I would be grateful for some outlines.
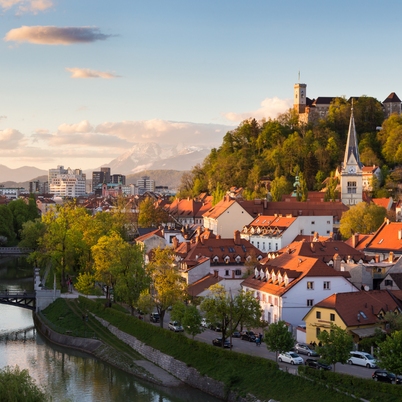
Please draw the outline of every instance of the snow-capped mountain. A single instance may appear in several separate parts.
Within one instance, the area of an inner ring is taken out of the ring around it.
[[[199,163],[201,164],[205,158],[210,153],[210,149],[193,146],[188,146],[181,144],[173,145],[163,145],[153,142],[151,143],[139,143],[135,145],[129,150],[109,163],[104,165],[110,167],[112,172],[127,175],[140,172],[146,170],[177,170],[182,171],[191,170],[193,166]]]

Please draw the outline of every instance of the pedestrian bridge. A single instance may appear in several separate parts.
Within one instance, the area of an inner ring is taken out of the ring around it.
[[[30,254],[33,250],[29,248],[19,247],[0,247],[0,255],[23,255]]]
[[[3,304],[12,305],[35,311],[36,309],[36,292],[32,292],[28,293],[23,291],[16,291],[4,290],[0,292],[0,303]]]

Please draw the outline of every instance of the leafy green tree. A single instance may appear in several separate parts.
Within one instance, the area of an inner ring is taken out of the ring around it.
[[[379,366],[393,372],[398,375],[402,375],[402,331],[396,331],[389,335],[384,342],[380,343],[378,350],[378,362]]]
[[[355,233],[369,234],[377,230],[384,221],[387,213],[386,208],[373,204],[369,204],[362,202],[352,207],[348,211],[344,212],[340,221],[340,232],[343,238],[347,239]]]
[[[382,153],[387,164],[391,166],[402,162],[402,116],[400,115],[394,114],[384,121],[382,125],[382,129],[378,132],[377,137],[382,146]]]
[[[276,323],[270,323],[265,331],[264,339],[268,350],[272,351],[276,353],[276,362],[279,354],[290,350],[293,348],[295,341],[285,322],[285,321],[280,320]]]
[[[320,332],[317,338],[321,342],[322,346],[317,346],[317,351],[325,362],[333,365],[333,369],[335,372],[335,365],[338,361],[343,364],[346,363],[350,356],[350,352],[353,347],[353,339],[351,335],[345,330],[335,324],[331,324],[330,332],[325,330]]]
[[[331,201],[329,200],[335,201],[338,197],[337,184],[338,186],[338,178],[336,178],[331,172],[331,175],[328,181],[327,185],[327,189],[325,193],[324,200],[327,201]]]
[[[157,227],[163,223],[167,222],[168,219],[166,213],[162,209],[157,207],[154,202],[152,198],[146,197],[139,205],[138,225],[143,228],[150,227]]]
[[[395,314],[392,312],[386,312],[384,316],[383,321],[387,323],[389,326],[389,332],[391,333],[397,331],[402,331],[402,314]]]
[[[291,183],[287,180],[285,176],[280,176],[282,177],[276,178],[271,182],[271,188],[270,190],[272,201],[281,201],[283,195],[290,194],[292,190],[292,187]]]
[[[0,370],[0,393],[2,402],[44,402],[52,400],[41,387],[37,385],[32,377],[30,377],[28,370],[20,370],[18,366],[13,367],[7,366]]]
[[[261,309],[259,303],[250,292],[239,292],[234,298],[229,292],[228,294],[223,286],[216,284],[209,288],[211,295],[205,298],[200,305],[200,309],[205,312],[206,320],[212,323],[220,323],[222,331],[222,336],[223,340],[230,336],[240,324],[250,327],[259,327],[261,324]]]
[[[95,283],[96,281],[95,274],[87,272],[83,272],[78,275],[75,283],[74,286],[78,291],[86,295],[92,294],[94,292],[95,288]]]
[[[174,258],[173,249],[166,247],[168,248],[162,249],[158,248],[154,250],[154,254],[152,260],[147,267],[147,272],[151,279],[151,288],[150,295],[157,310],[160,316],[160,326],[163,327],[163,320],[167,309],[176,303],[185,299],[186,284],[177,269],[174,263]]]
[[[202,318],[200,312],[196,306],[192,304],[186,305],[182,302],[179,302],[174,305],[171,312],[171,320],[177,321],[181,323],[183,327],[185,332],[191,335],[194,340],[195,335],[199,334],[204,330],[201,326],[201,322]]]
[[[12,245],[16,237],[16,235],[14,231],[13,219],[13,215],[10,209],[5,205],[0,205],[0,235],[5,237],[7,239],[7,243],[8,245]]]
[[[216,205],[217,203],[221,201],[226,193],[226,191],[221,187],[220,183],[217,183],[217,185],[215,189],[212,193],[212,197],[213,197],[212,201],[212,205]]]
[[[23,223],[21,231],[21,240],[19,243],[19,247],[26,247],[35,250],[39,249],[39,240],[44,234],[46,230],[46,225],[39,219],[34,220],[30,220],[24,223]]]

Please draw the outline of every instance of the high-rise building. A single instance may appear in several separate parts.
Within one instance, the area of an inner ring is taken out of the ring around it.
[[[59,174],[55,174],[56,169],[49,169],[49,179],[51,178],[49,186],[49,192],[57,196],[68,197],[75,197],[86,194],[86,175],[82,173],[82,170],[78,169],[66,169],[62,166],[58,166]]]
[[[109,167],[101,167],[101,172],[105,173],[104,174],[104,181],[101,183],[110,183],[111,181],[111,168]]]
[[[154,192],[155,190],[155,181],[150,179],[149,176],[143,176],[141,179],[137,180],[137,185],[139,189],[139,192],[142,193],[146,191],[150,191]]]
[[[112,183],[125,185],[126,183],[126,179],[125,175],[117,174],[113,174],[112,176],[111,174],[111,178],[110,182]]]
[[[98,185],[103,183],[106,182],[105,179],[105,172],[99,171],[93,171],[92,174],[92,191],[94,192]]]

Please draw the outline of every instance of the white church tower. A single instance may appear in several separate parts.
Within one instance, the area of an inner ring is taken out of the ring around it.
[[[353,111],[353,102],[352,104],[350,122],[344,159],[341,172],[341,198],[343,203],[348,206],[353,206],[363,201],[363,194],[362,171],[363,164],[361,163],[359,153]]]

